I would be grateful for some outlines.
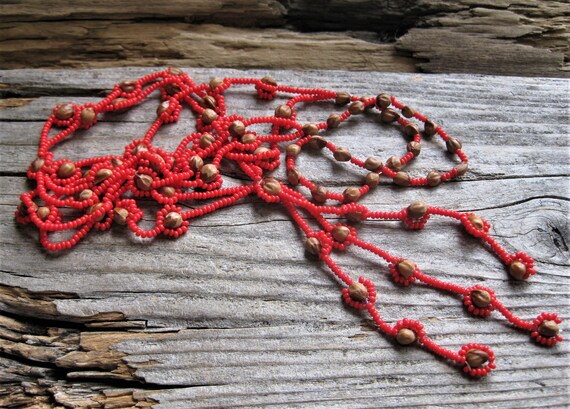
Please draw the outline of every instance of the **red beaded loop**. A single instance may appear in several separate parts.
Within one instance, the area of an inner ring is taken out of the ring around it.
[[[563,341],[563,337],[558,334],[558,331],[555,332],[557,333],[550,336],[543,335],[538,330],[545,321],[553,321],[557,326],[563,322],[555,313],[541,313],[537,318],[533,320],[533,328],[531,333],[531,337],[537,342],[545,346],[552,346],[559,342]]]
[[[484,317],[488,317],[493,310],[495,309],[494,305],[496,298],[494,293],[491,289],[478,285],[476,285],[466,289],[463,301],[469,312],[476,316]],[[477,302],[482,303],[475,298],[474,300],[474,295],[481,294],[481,291],[488,296],[488,300],[483,298],[483,302],[488,304],[487,306],[477,305]]]
[[[459,352],[460,357],[461,357],[464,364],[463,371],[473,377],[483,377],[490,373],[492,370],[496,369],[495,360],[495,356],[492,350],[488,346],[474,343],[469,343],[471,344],[464,345]],[[475,350],[482,351],[488,355],[488,361],[481,367],[473,367],[469,364],[468,357],[469,352]]]

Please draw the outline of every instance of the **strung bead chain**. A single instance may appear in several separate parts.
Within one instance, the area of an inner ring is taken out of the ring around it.
[[[420,322],[405,318],[392,325],[384,321],[375,306],[377,295],[374,284],[365,277],[355,278],[343,271],[332,259],[333,250],[344,251],[352,245],[366,250],[383,259],[394,282],[403,287],[418,283],[461,296],[466,309],[474,315],[483,318],[496,310],[518,329],[529,331],[535,342],[550,346],[562,340],[559,331],[560,318],[554,313],[543,313],[531,321],[522,320],[500,302],[491,289],[478,285],[463,287],[427,275],[410,259],[392,254],[358,237],[356,228],[346,223],[330,223],[325,216],[335,216],[351,222],[370,220],[399,220],[412,230],[422,230],[432,215],[452,219],[462,224],[468,234],[480,239],[498,256],[514,279],[525,280],[536,273],[533,259],[523,252],[510,254],[489,235],[490,223],[472,213],[461,213],[416,202],[397,212],[374,211],[356,202],[379,185],[381,175],[392,179],[395,184],[410,187],[435,186],[465,174],[468,168],[468,159],[459,140],[450,136],[432,120],[387,94],[369,98],[321,89],[308,89],[280,85],[271,78],[215,78],[206,84],[195,84],[187,74],[175,67],[131,81],[122,81],[103,101],[81,105],[70,103],[56,106],[42,129],[37,157],[28,168],[28,178],[37,182],[34,189],[22,195],[16,215],[17,222],[38,226],[41,245],[52,252],[73,248],[91,229],[108,230],[113,223],[126,226],[138,236],[148,238],[164,235],[176,238],[187,231],[190,220],[229,206],[250,195],[255,195],[268,203],[281,203],[306,236],[305,252],[321,259],[342,284],[342,298],[347,305],[367,312],[381,332],[393,337],[399,345],[419,345],[461,367],[473,377],[484,376],[495,368],[495,355],[487,345],[469,343],[456,352],[443,347],[429,338]],[[147,99],[156,90],[162,95],[156,118],[142,139],[134,140],[127,145],[122,156],[102,156],[75,161],[55,159],[51,149],[78,130],[93,127],[104,113],[123,112]],[[336,146],[323,136],[327,130],[341,126],[348,119],[368,110],[377,110],[382,122],[397,124],[409,138],[404,156],[390,156],[384,163],[377,157],[357,158],[346,148]],[[330,191],[306,178],[296,164],[296,159],[304,149],[328,151],[335,160],[366,170],[363,185],[347,187],[342,193]],[[278,93],[291,96],[286,103],[277,107],[273,116],[244,117],[227,113],[224,94],[231,86],[254,86],[259,99],[272,100]],[[428,137],[439,136],[445,143],[447,150],[461,161],[445,172],[431,171],[423,177],[413,177],[403,169],[420,154],[422,134],[416,122],[423,124],[423,134]],[[197,115],[195,132],[184,137],[173,153],[153,146],[152,140],[161,126],[177,121],[183,108],[189,108]],[[333,102],[345,110],[330,115],[324,123],[303,123],[297,121],[296,106],[323,101]],[[249,184],[224,188],[219,166],[223,159],[234,162],[249,178]],[[138,225],[144,214],[136,203],[143,198],[161,205],[153,228],[143,229]],[[281,166],[279,143],[286,143],[287,184],[265,174]],[[50,239],[51,232],[71,231],[71,238],[55,242]],[[186,211],[178,204],[189,200],[210,202]],[[262,136],[250,128],[262,124],[270,125],[272,133]],[[301,213],[309,214],[321,227],[317,230],[311,228]],[[80,212],[77,217],[64,221],[64,209]],[[62,129],[50,138],[51,129]]]

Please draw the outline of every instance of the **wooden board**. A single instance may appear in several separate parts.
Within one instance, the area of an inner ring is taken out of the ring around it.
[[[395,2],[371,0],[301,1],[297,0],[281,1],[223,0],[215,1],[175,0],[163,3],[142,2],[135,0],[103,1],[76,0],[72,4],[59,0],[45,7],[45,2],[37,0],[14,0],[0,5],[0,28],[4,37],[0,47],[0,68],[59,67],[157,66],[165,64],[210,67],[302,69],[332,69],[397,72],[468,73],[531,76],[569,77],[569,50],[570,6],[567,1],[514,0],[424,0]]]
[[[390,324],[404,317],[419,319],[437,342],[454,350],[471,341],[490,345],[497,355],[498,368],[488,379],[469,380],[455,367],[419,348],[403,348],[376,332],[370,321],[341,304],[340,289],[324,266],[304,256],[302,235],[281,208],[252,199],[192,222],[187,234],[177,240],[160,239],[145,244],[126,231],[115,227],[106,233],[94,232],[70,252],[49,255],[39,247],[34,229],[16,225],[12,216],[20,194],[26,190],[25,169],[35,156],[40,128],[54,105],[68,101],[95,101],[118,81],[150,73],[145,67],[73,71],[51,70],[0,71],[3,96],[0,111],[0,207],[0,407],[19,402],[24,407],[167,407],[295,407],[318,408],[427,406],[457,408],[476,403],[477,407],[566,407],[568,403],[568,344],[564,342],[552,348],[537,347],[526,333],[513,329],[495,313],[490,319],[474,319],[463,309],[461,299],[417,285],[404,289],[392,284],[385,265],[367,254],[352,250],[334,257],[352,274],[369,276],[377,284],[380,312]],[[463,180],[431,189],[396,188],[387,180],[362,202],[374,210],[399,210],[418,198],[434,205],[475,212],[491,222],[493,236],[510,251],[523,250],[536,259],[538,274],[526,283],[512,282],[499,261],[459,227],[434,218],[422,232],[407,231],[395,222],[366,222],[357,227],[361,237],[398,254],[412,258],[427,273],[464,286],[481,283],[494,289],[497,295],[522,318],[531,319],[546,309],[569,319],[568,292],[569,278],[568,169],[568,80],[455,75],[404,74],[187,69],[196,81],[206,81],[213,76],[262,76],[268,73],[282,83],[342,90],[363,96],[388,91],[444,126],[448,133],[462,139],[472,167]],[[152,121],[158,98],[125,114],[101,118],[99,125],[61,145],[55,154],[75,158],[121,152],[126,142],[142,134]],[[383,158],[405,151],[405,139],[395,127],[380,125],[374,115],[363,115],[328,135],[335,144],[344,145],[361,158],[373,153]],[[303,155],[299,161],[304,172],[338,192],[363,176],[317,155]],[[252,116],[272,111],[279,102],[258,102],[250,89],[243,88],[228,95],[229,110]],[[410,172],[421,175],[431,169],[452,166],[453,160],[442,152],[442,143],[428,140]],[[171,150],[193,127],[191,114],[160,131],[156,144]],[[299,116],[309,122],[324,119],[336,108],[325,104],[301,110]],[[228,167],[223,175],[228,184],[241,182]]]

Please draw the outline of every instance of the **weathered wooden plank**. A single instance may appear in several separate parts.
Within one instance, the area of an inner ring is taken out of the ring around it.
[[[566,1],[551,1],[421,0],[410,2],[393,2],[372,0],[302,1],[293,0],[285,2],[270,0],[255,2],[250,0],[205,2],[176,0],[165,4],[145,4],[132,0],[122,0],[109,7],[110,1],[93,2],[78,0],[71,6],[58,0],[55,6],[46,8],[42,2],[17,0],[0,6],[0,26],[5,38],[0,47],[0,65],[4,68],[39,67],[86,67],[169,64],[236,67],[270,67],[300,69],[333,69],[394,71],[461,72],[540,76],[568,76],[568,60],[570,49],[568,45],[569,7]],[[253,27],[279,27],[283,29],[258,30]],[[221,24],[216,26],[198,23]]]
[[[63,67],[99,67],[139,65],[152,66],[168,64],[204,67],[217,67],[303,69],[340,69],[410,72],[415,70],[411,58],[397,55],[393,45],[369,42],[340,33],[302,33],[280,28],[239,28],[208,24],[192,24],[173,22],[130,22],[99,20],[88,21],[52,22],[0,23],[0,28],[6,37],[0,48],[0,68],[22,68],[21,61],[27,60],[27,67],[43,67],[57,65]],[[30,40],[39,37],[45,41]]]
[[[285,8],[277,1],[271,0],[255,1],[251,0],[213,1],[205,2],[178,0],[161,3],[146,2],[142,3],[130,0],[121,0],[117,1],[105,0],[94,2],[79,0],[74,3],[72,8],[66,1],[57,0],[50,3],[50,7],[46,7],[44,2],[36,0],[14,0],[0,6],[0,21],[5,22],[64,20],[68,19],[73,20],[106,19],[129,20],[145,18],[152,18],[185,19],[198,22],[211,22],[233,26],[261,26],[284,25]]]
[[[114,405],[122,407],[160,403],[157,407],[270,407],[395,407],[410,406],[463,407],[477,399],[478,407],[567,406],[568,344],[563,343],[550,350],[531,344],[527,334],[512,329],[494,314],[490,319],[475,319],[466,313],[459,298],[418,286],[405,289],[394,286],[383,263],[363,252],[352,250],[334,257],[350,274],[371,277],[377,284],[381,314],[391,323],[405,316],[422,321],[435,341],[454,350],[468,342],[488,343],[497,353],[498,369],[489,378],[475,383],[421,349],[400,348],[339,302],[339,288],[322,265],[305,257],[300,233],[282,210],[253,199],[192,222],[189,233],[177,240],[159,239],[147,244],[116,227],[105,233],[93,233],[71,252],[55,255],[40,251],[35,230],[14,224],[13,215],[19,194],[27,188],[22,172],[33,157],[42,121],[56,103],[69,100],[85,102],[120,79],[147,73],[146,68],[121,71],[54,71],[0,72],[6,93],[34,95],[48,94],[22,105],[8,103],[0,111],[1,174],[0,179],[0,310],[11,315],[0,320],[0,349],[6,354],[25,358],[28,365],[11,372],[0,365],[0,376],[7,380],[0,396],[12,396],[30,407],[55,403],[72,407]],[[377,94],[379,85],[443,124],[450,133],[463,139],[473,167],[465,181],[417,191],[382,185],[363,202],[374,209],[398,210],[417,198],[436,205],[476,212],[491,222],[493,235],[510,251],[521,250],[535,258],[539,274],[526,283],[512,283],[500,262],[459,228],[434,217],[423,232],[405,231],[399,223],[365,222],[358,226],[359,236],[395,253],[412,257],[426,273],[463,285],[485,283],[522,318],[531,319],[546,309],[568,319],[569,251],[567,131],[568,107],[567,81],[486,77],[326,73],[295,73],[279,71],[271,74],[280,81],[298,85],[327,87],[362,94]],[[58,154],[88,151],[90,155],[119,147],[145,129],[155,107],[154,102],[122,116],[103,118],[95,128],[63,145]],[[363,116],[331,137],[363,156],[371,150],[383,156],[401,148],[406,140],[395,130],[378,125],[372,116]],[[335,190],[360,176],[307,154],[301,165]],[[248,92],[240,92],[227,102],[252,115],[274,108],[251,99]],[[160,137],[171,150],[191,126],[189,116]],[[424,172],[445,156],[426,149],[418,159],[415,170]],[[308,121],[325,116],[332,107],[323,106],[303,112]],[[198,81],[225,74],[219,70],[190,70]],[[133,381],[139,388],[107,388],[116,379]],[[35,360],[58,371],[31,374]],[[228,75],[263,75],[261,71],[247,72],[231,71]],[[228,176],[227,183],[241,183],[238,179]],[[31,324],[27,317],[41,318]]]

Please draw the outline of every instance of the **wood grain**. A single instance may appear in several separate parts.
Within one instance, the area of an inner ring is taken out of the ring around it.
[[[360,70],[365,71],[454,73],[458,72],[549,77],[569,77],[569,51],[570,7],[566,1],[514,0],[489,1],[485,0],[420,0],[399,2],[371,0],[303,1],[291,0],[286,2],[271,0],[256,2],[249,0],[192,1],[176,0],[165,3],[140,2],[135,0],[99,1],[76,0],[72,6],[63,1],[52,2],[52,8],[38,0],[14,0],[0,6],[0,29],[3,35],[0,45],[0,68],[65,67],[154,66],[168,64],[208,67]]]
[[[322,264],[304,257],[301,234],[282,210],[251,198],[224,211],[193,221],[187,234],[177,240],[160,239],[144,243],[116,225],[109,232],[93,232],[72,251],[54,255],[40,250],[34,229],[16,225],[12,217],[20,194],[27,189],[24,171],[35,155],[39,130],[54,105],[67,101],[97,101],[101,93],[123,78],[136,78],[151,71],[143,67],[76,71],[22,70],[0,72],[1,92],[13,99],[0,107],[0,244],[0,405],[20,403],[22,407],[167,407],[285,407],[318,408],[427,406],[457,408],[477,403],[477,407],[567,407],[568,347],[564,342],[551,349],[537,347],[525,333],[513,329],[496,315],[484,320],[471,317],[462,307],[461,299],[420,286],[403,289],[392,284],[385,265],[366,253],[354,250],[334,256],[350,274],[371,277],[378,286],[380,312],[389,323],[405,317],[421,320],[434,340],[454,350],[469,341],[489,344],[497,355],[498,369],[487,379],[476,381],[463,377],[458,369],[420,349],[397,347],[393,341],[377,333],[370,321],[341,304],[339,288]],[[415,199],[463,211],[474,211],[491,222],[493,236],[510,251],[522,250],[534,257],[539,273],[527,283],[511,282],[499,260],[456,225],[434,217],[423,232],[408,231],[392,222],[366,222],[357,226],[360,236],[394,253],[409,256],[427,273],[464,286],[483,282],[520,316],[530,320],[544,310],[556,312],[566,320],[570,314],[567,302],[570,228],[568,221],[568,108],[567,80],[454,75],[274,71],[269,73],[282,83],[345,90],[362,96],[386,90],[431,117],[463,141],[472,168],[462,181],[431,189],[401,189],[386,181],[363,202],[372,209],[399,210]],[[142,133],[150,124],[158,99],[122,115],[101,117],[97,126],[61,145],[55,154],[73,157],[120,152],[127,141]],[[326,136],[364,158],[370,152],[383,158],[403,152],[406,140],[398,130],[378,124],[375,115],[364,115]],[[300,157],[302,170],[335,191],[360,179],[362,175],[314,155]],[[260,102],[245,88],[228,95],[228,108],[250,116],[272,111],[280,101]],[[454,164],[437,141],[427,141],[411,172],[419,174]],[[171,150],[192,126],[191,114],[161,131],[156,143]],[[214,76],[264,76],[268,71],[189,69],[196,82]],[[301,110],[300,117],[312,121],[324,118],[336,108],[325,104]],[[239,184],[241,176],[228,167],[224,169],[226,184]]]

